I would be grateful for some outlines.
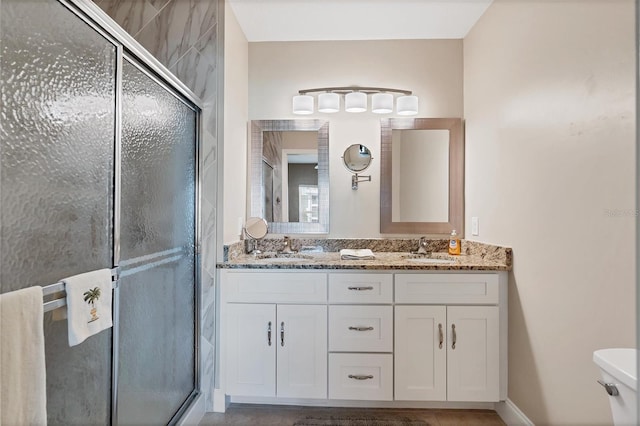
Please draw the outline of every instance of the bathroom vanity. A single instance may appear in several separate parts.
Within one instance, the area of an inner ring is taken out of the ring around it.
[[[465,255],[453,258],[443,255],[420,260],[406,253],[376,253],[376,260],[362,261],[340,260],[337,252],[290,259],[260,258],[245,255],[220,264],[220,379],[218,393],[229,396],[231,402],[349,406],[424,407],[428,406],[492,408],[494,402],[506,400],[507,380],[507,276],[511,261],[491,261],[481,256]]]

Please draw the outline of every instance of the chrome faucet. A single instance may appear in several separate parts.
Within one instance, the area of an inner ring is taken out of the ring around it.
[[[281,253],[290,254],[296,252],[291,249],[291,242],[289,237],[288,236],[284,236],[283,248],[281,252]]]
[[[419,254],[430,255],[431,253],[427,250],[428,244],[427,238],[423,236],[423,237],[420,238],[419,243],[419,247],[416,253]]]
[[[258,255],[263,253],[258,249],[258,241],[259,240],[249,237],[245,239],[245,253],[249,254]]]

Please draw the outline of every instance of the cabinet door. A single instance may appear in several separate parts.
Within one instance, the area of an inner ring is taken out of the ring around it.
[[[277,310],[277,397],[312,398],[327,398],[327,307],[312,305],[278,305]]]
[[[276,306],[272,304],[227,304],[228,339],[227,366],[228,394],[232,395],[253,396],[276,396],[276,346],[279,342],[278,337],[278,328],[276,324]],[[269,328],[271,328],[271,332],[269,340]]]
[[[447,400],[452,401],[499,401],[499,335],[498,306],[449,306],[447,310],[448,328],[448,358],[447,363],[448,383]]]
[[[447,377],[446,306],[395,306],[395,352],[394,356],[395,364],[395,400],[416,400],[445,401],[447,396]]]

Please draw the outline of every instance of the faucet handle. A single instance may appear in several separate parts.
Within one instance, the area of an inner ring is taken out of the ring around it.
[[[427,251],[428,243],[427,237],[423,236],[419,239],[419,248],[418,246],[417,254],[431,254],[429,253],[431,252]]]
[[[295,252],[291,249],[291,242],[289,237],[288,236],[284,236],[283,247],[282,253],[291,253]]]

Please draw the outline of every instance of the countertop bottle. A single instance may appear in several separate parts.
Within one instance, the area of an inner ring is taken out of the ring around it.
[[[460,240],[456,232],[456,230],[453,230],[450,237],[449,243],[449,247],[448,251],[450,255],[460,255],[461,251],[461,245]]]

